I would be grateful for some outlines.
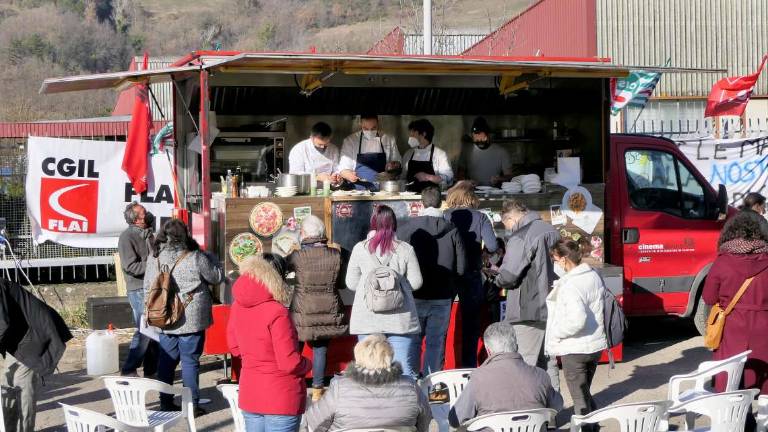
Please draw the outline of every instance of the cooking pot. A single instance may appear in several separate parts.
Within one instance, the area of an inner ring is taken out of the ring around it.
[[[405,182],[401,180],[388,180],[386,181],[380,182],[380,190],[385,192],[396,193],[403,191],[405,191]]]
[[[301,195],[310,193],[310,188],[311,174],[290,174],[280,173],[275,177],[276,187],[296,187],[297,191],[297,194]]]

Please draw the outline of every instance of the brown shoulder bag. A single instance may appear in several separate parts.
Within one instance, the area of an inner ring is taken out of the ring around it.
[[[726,319],[754,279],[754,277],[745,280],[725,310],[718,304],[713,305],[709,314],[707,322],[706,333],[704,337],[704,343],[705,347],[711,350],[715,350],[719,348],[722,338]]]
[[[180,256],[170,268],[166,265],[161,266],[158,258],[158,266],[159,274],[155,279],[148,293],[145,303],[145,314],[148,325],[163,329],[170,328],[182,318],[185,308],[192,300],[192,294],[188,292],[186,302],[182,302],[179,296],[179,289],[173,277],[172,273],[175,268],[190,252],[186,251]]]

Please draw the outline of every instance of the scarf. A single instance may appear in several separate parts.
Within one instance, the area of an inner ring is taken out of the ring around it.
[[[734,239],[723,243],[720,247],[720,252],[735,254],[751,254],[768,253],[768,243],[763,240],[756,240]]]

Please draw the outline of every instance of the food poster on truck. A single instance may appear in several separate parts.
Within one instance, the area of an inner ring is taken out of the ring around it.
[[[674,139],[679,148],[711,185],[716,189],[721,184],[726,186],[728,192],[730,204],[736,206],[740,205],[745,195],[750,192],[756,192],[766,196],[768,192],[766,185],[768,178],[768,135],[746,138],[717,139],[713,137],[678,139]]]
[[[26,200],[33,239],[37,243],[50,241],[73,247],[92,248],[116,248],[119,236],[127,227],[123,214],[128,203],[135,201],[139,203],[155,216],[155,231],[166,220],[172,216],[174,205],[174,184],[169,157],[165,152],[151,156],[148,177],[148,190],[140,195],[135,193],[126,174],[121,168],[125,146],[125,142],[39,137],[28,137],[27,156]]]

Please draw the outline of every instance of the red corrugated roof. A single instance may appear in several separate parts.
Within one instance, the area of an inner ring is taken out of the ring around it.
[[[129,120],[120,120],[116,121],[112,120],[102,121],[80,120],[66,121],[7,123],[0,122],[0,138],[26,138],[30,136],[65,137],[89,137],[112,136],[126,136],[129,125]],[[157,131],[164,126],[166,122],[162,121],[155,121],[153,127],[153,132]]]
[[[372,55],[380,55],[384,54],[391,55],[400,55],[404,54],[405,39],[405,35],[400,27],[396,27],[382,39],[375,44],[365,53]]]
[[[513,18],[463,53],[469,56],[535,56],[539,55],[549,57],[582,57],[591,58],[597,56],[596,4],[594,0],[540,0]]]

